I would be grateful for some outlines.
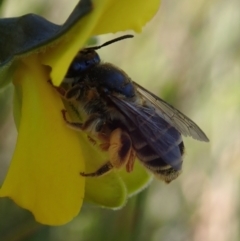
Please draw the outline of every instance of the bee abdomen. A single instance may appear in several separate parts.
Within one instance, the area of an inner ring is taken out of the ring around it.
[[[165,162],[163,157],[156,155],[150,154],[151,152],[148,152],[147,148],[143,148],[142,150],[137,151],[137,154],[139,158],[142,162],[145,167],[155,174],[155,176],[159,178],[167,183],[169,183],[173,180],[177,178],[181,173],[181,168],[178,168],[179,169],[174,168],[170,165]],[[181,156],[183,155],[184,147],[184,145],[182,141],[178,146],[181,152]],[[182,163],[182,159],[180,156],[179,159],[174,161],[179,163],[178,165],[181,167]],[[149,146],[148,149],[151,151]]]
[[[144,139],[142,135],[136,127],[129,125],[128,128],[134,147],[136,150],[136,151],[140,150],[148,145],[147,141],[145,140]]]
[[[165,170],[172,169],[172,168],[177,171],[181,170],[182,162],[182,156],[184,152],[184,145],[181,136],[174,127],[170,127],[166,128],[164,132],[162,132],[160,136],[153,135],[155,134],[149,135],[149,139],[143,137],[141,133],[138,128],[134,128],[133,126],[130,126],[129,131],[132,139],[133,145],[136,151],[138,157],[145,166],[150,170],[154,172],[157,172]],[[159,142],[166,139],[166,143],[165,143],[160,145]],[[169,138],[166,136],[171,136],[172,140],[170,143],[168,142]],[[163,148],[159,151],[156,151],[157,148]],[[154,150],[153,145],[157,146]],[[150,146],[149,141],[151,144]],[[160,156],[159,152],[161,153]]]
[[[164,160],[163,158],[155,153],[149,145],[146,145],[146,146],[140,149],[136,150],[138,158],[141,160],[144,165],[145,166],[149,169],[153,171],[155,171],[160,170],[169,166]]]
[[[167,183],[169,183],[173,180],[177,178],[181,173],[181,170],[177,171],[172,168],[173,167],[168,167],[168,168],[154,172],[155,176],[163,180]]]

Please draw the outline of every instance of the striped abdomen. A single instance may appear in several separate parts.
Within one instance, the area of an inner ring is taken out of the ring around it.
[[[155,114],[154,116],[149,117],[153,119],[155,124],[156,122],[157,128],[153,126],[149,126],[149,122],[143,122],[136,125],[134,124],[128,125],[128,130],[132,140],[134,148],[141,163],[158,177],[168,183],[177,177],[181,173],[182,161],[182,156],[184,152],[184,145],[182,140],[181,135],[177,130],[164,120]]]

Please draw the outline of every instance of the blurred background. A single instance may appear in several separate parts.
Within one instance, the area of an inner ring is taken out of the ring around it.
[[[153,20],[146,25],[141,34],[135,34],[135,38],[114,44],[100,50],[99,53],[104,61],[113,63],[126,71],[133,80],[144,86],[179,109],[197,123],[210,139],[210,143],[199,142],[189,138],[184,138],[186,149],[183,172],[179,178],[168,185],[156,180],[143,192],[129,200],[128,204],[122,209],[118,211],[107,210],[85,204],[79,216],[66,225],[58,227],[49,227],[36,223],[31,214],[17,206],[8,199],[0,199],[0,241],[7,241],[64,241],[117,240],[184,241],[236,241],[240,239],[240,131],[240,0],[200,0],[196,1],[186,0],[162,0],[161,8]],[[0,5],[0,17],[6,17],[17,16],[32,12],[39,14],[54,22],[59,24],[63,23],[77,2],[77,0],[65,1],[61,0],[23,0],[20,5],[14,0],[1,0]],[[8,87],[0,92],[0,181],[3,182],[13,152],[17,134],[14,125],[11,108],[11,100],[12,88]],[[99,44],[116,36],[110,34],[98,37]]]

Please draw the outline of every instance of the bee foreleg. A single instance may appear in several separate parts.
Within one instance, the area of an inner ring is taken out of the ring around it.
[[[62,114],[63,118],[67,125],[71,128],[80,131],[78,130],[83,130],[83,124],[81,123],[75,122],[71,122],[67,119],[66,115],[67,111],[65,110],[60,111],[62,112]]]
[[[68,100],[75,100],[79,98],[81,96],[83,88],[82,85],[78,84],[72,87],[68,90],[66,92],[64,96],[65,99]]]
[[[59,94],[63,97],[67,94],[66,93],[65,89],[59,86],[58,87],[53,85],[52,81],[51,80],[50,78],[47,82],[55,89],[56,89]]]
[[[68,101],[72,100],[76,100],[77,99],[81,96],[83,87],[81,86],[83,85],[78,84],[72,87],[68,90],[66,91],[63,87],[59,86],[54,86],[51,80],[48,80],[48,81],[54,89],[58,90],[57,91],[61,96],[63,98]]]

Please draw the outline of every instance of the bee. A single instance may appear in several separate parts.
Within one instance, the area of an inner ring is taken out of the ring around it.
[[[127,172],[133,171],[135,159],[139,159],[140,163],[157,177],[168,183],[177,178],[181,172],[183,160],[184,146],[182,135],[189,136],[200,141],[208,142],[209,140],[202,130],[190,119],[172,106],[147,90],[135,82],[121,69],[109,63],[103,63],[100,58],[96,50],[120,40],[134,37],[131,35],[125,35],[109,41],[99,46],[89,47],[81,49],[71,63],[63,82],[63,83],[71,83],[68,88],[56,87],[63,98],[70,103],[77,102],[77,109],[83,111],[86,117],[82,123],[69,121],[66,114],[67,110],[62,110],[63,119],[69,127],[86,132],[93,143],[96,139],[100,141],[99,146],[101,150],[108,152],[109,160],[97,169],[90,173],[79,173],[83,176],[88,177],[93,177],[100,176],[114,169],[125,167]]]

